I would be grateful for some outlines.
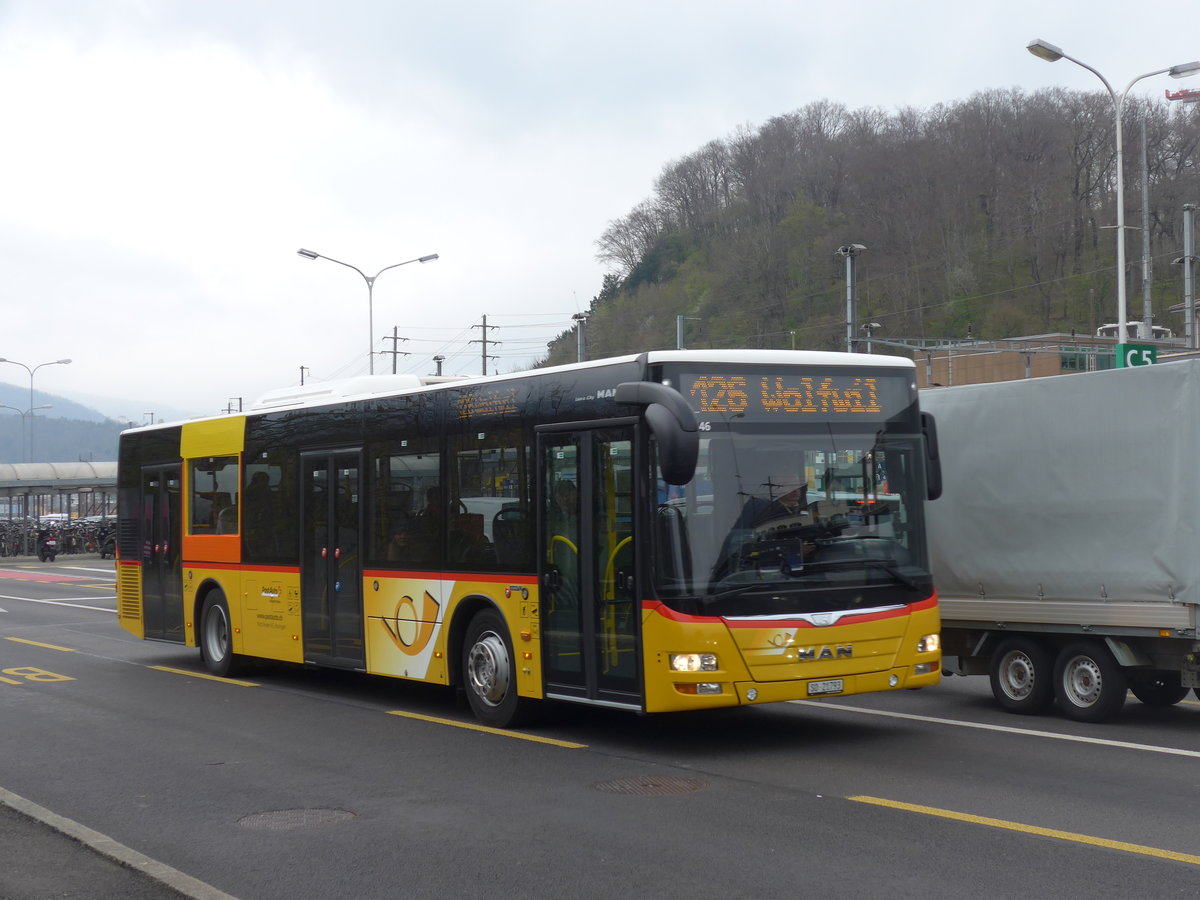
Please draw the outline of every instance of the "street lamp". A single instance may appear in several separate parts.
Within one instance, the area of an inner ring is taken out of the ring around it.
[[[361,270],[351,264],[302,248],[297,251],[298,255],[310,260],[322,258],[350,268],[357,272],[366,282],[368,289],[369,319],[369,348],[368,353],[370,374],[374,374],[373,304],[373,284],[380,274],[385,271],[414,262],[424,263],[438,259],[439,255],[435,253],[408,260],[385,267],[372,276],[368,276]]]
[[[37,370],[45,366],[70,364],[72,360],[68,358],[47,362],[31,367],[24,363],[9,359],[0,358],[0,363],[5,363],[17,365],[25,369],[30,375],[29,432],[29,463],[34,461],[34,410],[48,407],[34,407],[34,375]]]
[[[50,405],[43,405],[27,410],[22,410],[16,407],[4,405],[0,405],[0,409],[7,409],[16,412],[21,416],[22,442],[24,442],[25,419],[32,416],[35,409],[41,410],[54,408]],[[24,446],[22,451],[24,456]]]
[[[1156,75],[1167,74],[1174,78],[1188,77],[1200,71],[1200,61],[1195,61],[1157,70],[1140,75],[1131,80],[1119,94],[1101,73],[1089,65],[1065,53],[1060,48],[1041,39],[1037,39],[1027,44],[1027,50],[1035,56],[1049,62],[1055,62],[1064,58],[1087,70],[1098,77],[1109,93],[1114,105],[1115,119],[1116,166],[1117,252],[1117,286],[1118,298],[1117,319],[1117,345],[1126,343],[1126,312],[1124,211],[1122,109],[1129,91],[1137,81]],[[1121,358],[1118,345],[1118,366]]]

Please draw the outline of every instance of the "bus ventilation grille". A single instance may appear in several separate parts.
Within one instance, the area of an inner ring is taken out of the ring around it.
[[[130,620],[140,620],[142,607],[141,600],[141,569],[133,566],[118,566],[117,579],[118,614],[121,619]]]

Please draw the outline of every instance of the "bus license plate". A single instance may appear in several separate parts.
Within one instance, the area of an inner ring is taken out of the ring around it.
[[[841,693],[844,688],[843,679],[836,679],[832,680],[810,682],[807,686],[807,694],[810,696]]]

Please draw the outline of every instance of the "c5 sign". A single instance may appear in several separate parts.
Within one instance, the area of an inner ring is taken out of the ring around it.
[[[1156,364],[1157,358],[1157,348],[1153,345],[1124,343],[1116,345],[1116,368],[1123,368]]]

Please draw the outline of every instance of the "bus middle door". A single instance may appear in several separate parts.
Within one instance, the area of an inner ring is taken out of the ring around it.
[[[566,431],[543,430],[538,437],[541,477],[540,584],[545,689],[547,696],[641,710],[642,702],[638,609],[634,591],[633,426],[607,426],[594,429]]]
[[[302,456],[303,498],[301,577],[301,601],[305,660],[346,668],[362,668],[365,664],[363,629],[361,538],[361,467],[359,451],[306,453]]]

